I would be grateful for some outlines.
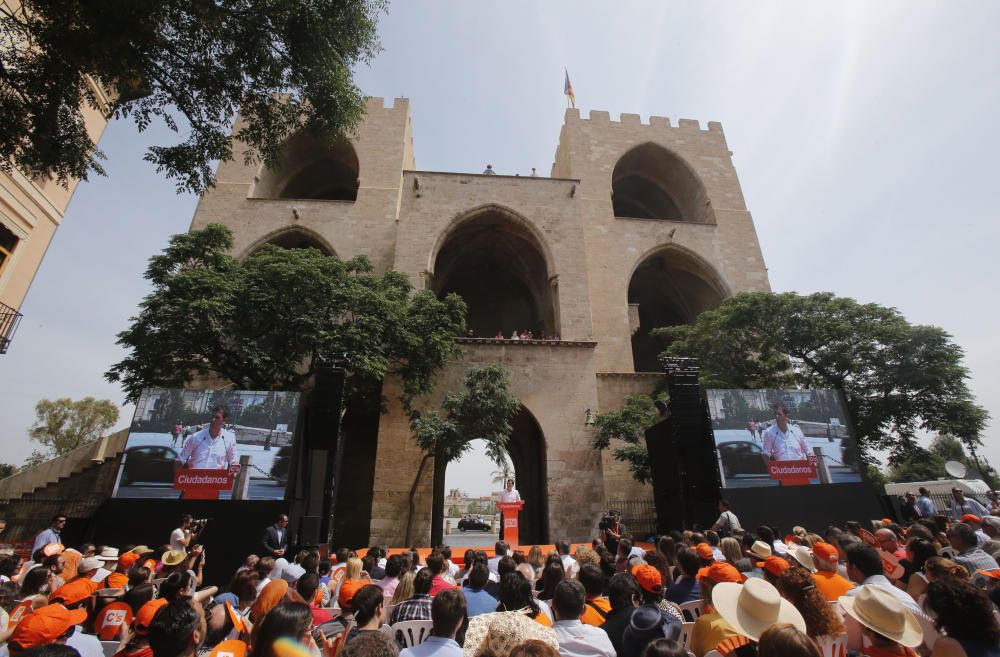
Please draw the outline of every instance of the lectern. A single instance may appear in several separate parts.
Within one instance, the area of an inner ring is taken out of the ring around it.
[[[498,503],[498,507],[501,509],[502,515],[503,531],[504,541],[510,546],[511,550],[517,549],[519,545],[519,539],[518,534],[519,530],[518,513],[523,507],[523,501],[516,502]]]

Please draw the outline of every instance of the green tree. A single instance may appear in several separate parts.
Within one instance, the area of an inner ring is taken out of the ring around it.
[[[415,495],[426,465],[433,459],[433,477],[431,545],[442,543],[444,514],[445,476],[448,463],[457,460],[470,449],[470,442],[477,439],[485,441],[487,455],[499,468],[506,460],[512,428],[511,421],[520,407],[520,402],[510,391],[506,372],[500,364],[490,364],[479,367],[471,367],[465,373],[462,391],[446,394],[440,408],[424,412],[412,411],[410,415],[414,439],[424,453],[409,493],[409,514],[404,544],[411,545],[413,537],[412,528],[415,512]]]
[[[43,449],[34,451],[26,461],[27,466],[35,465],[57,456],[67,453],[95,440],[105,431],[112,427],[118,419],[119,413],[118,407],[109,400],[98,400],[92,397],[87,397],[77,401],[66,398],[51,400],[43,399],[36,404],[36,420],[28,432],[32,440],[42,445]]]
[[[0,463],[0,479],[8,477],[15,473],[18,469],[18,467],[14,465],[5,463]]]
[[[4,90],[0,107],[0,161],[35,176],[51,176],[62,182],[104,172],[98,160],[104,158],[86,131],[82,111],[89,107],[117,118],[131,118],[141,132],[156,120],[187,137],[178,144],[151,147],[145,158],[177,182],[178,189],[200,192],[213,183],[211,162],[234,158],[230,130],[238,110],[241,118],[234,136],[246,149],[239,155],[249,162],[258,157],[275,162],[284,139],[302,126],[329,143],[351,131],[364,112],[364,97],[352,81],[355,65],[369,62],[378,50],[376,17],[385,10],[386,0],[225,0],[194,2],[187,0],[101,0],[25,0],[0,7],[0,85]],[[113,98],[110,108],[101,103],[98,88]]]
[[[129,400],[135,401],[144,387],[178,388],[201,377],[223,377],[238,389],[299,390],[313,377],[315,356],[322,352],[346,354],[351,362],[348,384],[351,391],[378,384],[388,372],[398,373],[403,381],[403,404],[432,388],[433,375],[460,351],[453,337],[464,332],[465,303],[455,294],[439,300],[431,291],[414,292],[406,276],[395,271],[377,275],[369,261],[361,256],[346,262],[313,249],[284,249],[269,245],[240,261],[228,254],[233,234],[225,227],[214,223],[201,230],[174,236],[163,254],[152,257],[146,275],[153,288],[117,342],[129,352],[104,375],[109,381],[120,383]],[[227,390],[212,404],[225,404],[234,391]]]
[[[514,471],[506,455],[504,455],[503,462],[499,465],[498,470],[491,472],[491,483],[504,488],[507,481],[514,478]]]
[[[612,454],[616,460],[627,463],[634,479],[642,483],[649,483],[652,479],[648,454],[644,443],[645,431],[661,418],[653,398],[647,395],[631,395],[626,397],[620,409],[597,414],[594,419],[596,432],[592,444],[595,449],[603,450],[610,448],[612,439],[625,443],[614,448]]]
[[[956,461],[963,464],[971,471],[978,471],[986,482],[993,488],[996,483],[996,471],[987,463],[978,463],[968,455],[962,441],[952,436],[940,434],[933,438],[928,449],[914,450],[892,465],[889,472],[889,481],[905,482],[933,480],[947,476],[944,464],[948,461]]]
[[[963,352],[945,331],[936,327],[910,324],[897,310],[822,293],[805,296],[796,294],[742,293],[725,300],[717,309],[701,313],[693,325],[660,328],[655,333],[674,338],[666,354],[697,357],[702,367],[702,386],[718,388],[829,388],[842,390],[857,433],[856,437],[862,457],[870,450],[888,450],[893,464],[918,446],[915,438],[921,430],[956,434],[968,448],[981,445],[980,435],[988,418],[987,412],[975,403],[967,385],[968,371],[962,363]]]

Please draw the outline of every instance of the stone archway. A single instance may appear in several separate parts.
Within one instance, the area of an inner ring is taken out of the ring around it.
[[[262,170],[254,187],[252,196],[256,198],[305,199],[356,201],[359,185],[359,160],[353,145],[344,139],[328,146],[304,130],[293,135],[286,141],[277,164]]]
[[[612,175],[612,198],[614,215],[618,217],[671,220],[699,223],[714,223],[714,218],[707,204],[708,197],[703,184],[689,165],[680,156],[657,144],[648,142],[634,147],[624,154],[615,165]]]
[[[646,256],[635,269],[630,279],[627,293],[632,327],[632,345],[634,372],[661,372],[658,356],[669,343],[649,335],[654,328],[693,323],[700,313],[717,307],[728,294],[726,287],[711,266],[689,252],[675,247],[663,247]]]
[[[477,337],[494,337],[498,331],[509,337],[513,331],[531,331],[536,335],[551,335],[559,332],[555,289],[544,245],[525,219],[501,208],[491,206],[475,212],[457,222],[441,243],[434,256],[429,287],[440,296],[453,292],[462,297],[468,306],[467,323]]]
[[[322,237],[313,231],[303,227],[297,227],[282,228],[261,238],[246,250],[245,255],[250,255],[256,252],[266,244],[270,244],[285,249],[298,249],[313,248],[328,256],[337,256],[335,249]]]

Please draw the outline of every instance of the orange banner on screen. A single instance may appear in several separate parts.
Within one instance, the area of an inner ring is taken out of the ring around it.
[[[782,485],[788,486],[797,485],[808,485],[812,479],[817,478],[817,472],[815,463],[810,460],[795,460],[793,461],[773,461],[769,462],[769,475],[771,479],[780,481]]]

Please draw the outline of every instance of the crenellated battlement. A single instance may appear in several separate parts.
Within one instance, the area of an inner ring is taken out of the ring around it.
[[[387,110],[408,111],[409,107],[409,99],[405,97],[397,97],[392,100],[392,105],[387,105],[385,97],[366,97],[366,112],[374,112]]]
[[[677,125],[673,126],[669,118],[660,116],[650,116],[648,122],[643,122],[640,114],[628,113],[621,113],[619,120],[612,120],[610,112],[602,110],[590,110],[588,118],[582,118],[580,110],[575,108],[566,109],[565,122],[584,122],[612,126],[630,126],[645,125],[655,128],[667,129],[691,132],[692,131],[722,133],[721,123],[714,121],[707,122],[706,128],[702,129],[699,121],[691,119],[678,119]]]

